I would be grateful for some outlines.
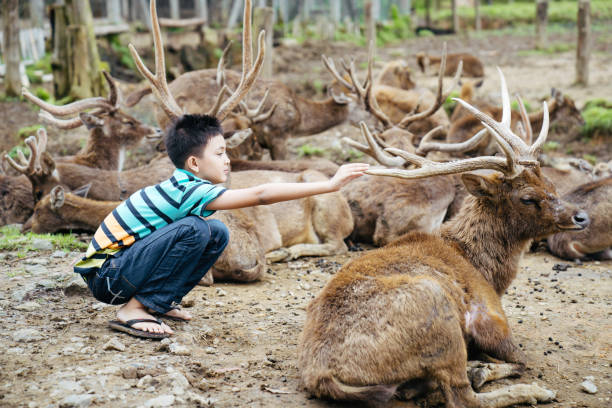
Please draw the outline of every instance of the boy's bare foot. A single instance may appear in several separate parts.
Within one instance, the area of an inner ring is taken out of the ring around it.
[[[169,317],[178,320],[188,321],[192,319],[192,315],[188,312],[184,310],[179,308],[175,308],[170,310],[164,314],[158,313],[150,309],[147,309],[149,313],[150,313],[163,317]]]
[[[117,313],[118,320],[124,323],[130,320],[137,319],[155,319],[147,310],[143,304],[134,298],[132,299],[122,306]],[[135,329],[153,333],[165,333],[172,334],[174,333],[171,328],[164,323],[160,325],[155,323],[141,322],[142,323],[137,323],[132,326]]]

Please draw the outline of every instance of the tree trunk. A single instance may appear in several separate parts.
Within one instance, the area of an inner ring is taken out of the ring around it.
[[[253,15],[253,26],[255,30],[252,38],[253,42],[253,49],[257,50],[257,41],[259,33],[262,29],[265,30],[265,40],[266,54],[261,73],[261,78],[270,79],[272,78],[273,70],[273,30],[274,26],[273,17],[273,9],[269,7],[261,7],[259,8],[255,8]]]
[[[66,6],[56,4],[51,6],[50,10],[52,25],[52,36],[53,52],[51,62],[51,66],[53,74],[54,94],[57,99],[67,96],[70,91],[70,72],[68,50],[67,44],[68,42],[68,35],[67,28],[68,22]]]
[[[242,14],[244,7],[244,1],[242,0],[234,0],[230,13],[229,19],[228,20],[228,24],[227,28],[233,28],[238,21],[242,15]]]
[[[170,6],[170,18],[173,19],[180,19],[180,11],[179,0],[169,0]]]
[[[107,10],[107,17],[111,23],[116,24],[123,22],[121,14],[121,0],[108,0],[106,4]]]
[[[457,1],[459,0],[451,0],[452,2],[452,6],[451,4],[452,10],[452,28],[455,33],[459,33],[459,17],[457,7]]]
[[[330,0],[331,14],[332,19],[335,25],[336,25],[341,21],[342,11],[342,4],[341,0]]]
[[[43,28],[44,24],[44,10],[45,6],[43,0],[30,0],[30,13],[31,27],[39,28]]]
[[[431,27],[431,13],[430,15],[431,7],[431,0],[425,0],[425,7],[426,11],[425,20],[425,26],[427,27]]]
[[[542,49],[546,47],[546,41],[547,43],[546,34],[547,18],[548,0],[538,0],[536,7],[536,49]]]
[[[589,76],[590,41],[590,0],[579,0],[578,7],[578,19],[577,21],[578,33],[576,67],[576,83],[584,86],[588,86]]]
[[[480,11],[480,0],[474,0],[475,16],[475,29],[476,31],[480,31],[482,27]]]
[[[209,25],[208,10],[208,1],[206,0],[196,0],[195,3],[195,11],[196,17],[203,18],[206,20],[206,25]]]
[[[411,2],[410,0],[400,0],[398,5],[399,13],[403,15],[410,14],[410,10]]]
[[[352,21],[355,21],[357,18],[356,11],[353,2],[353,0],[344,0],[344,4],[349,16]]]
[[[7,96],[19,96],[21,93],[20,58],[19,25],[19,17],[18,12],[19,0],[5,0],[3,8],[3,40],[4,48],[3,52],[5,65],[6,69],[4,82],[5,86],[5,92]]]

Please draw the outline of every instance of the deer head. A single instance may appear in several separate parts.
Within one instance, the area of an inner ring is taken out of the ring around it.
[[[109,87],[109,98],[95,97],[78,101],[62,106],[56,106],[43,101],[32,94],[25,88],[21,89],[23,96],[42,109],[39,116],[42,120],[61,129],[73,129],[84,125],[90,132],[90,143],[97,143],[102,145],[107,149],[111,146],[124,147],[136,144],[146,137],[151,138],[158,137],[161,133],[160,129],[144,124],[124,111],[121,104],[121,94],[115,82],[108,72],[102,71]]]

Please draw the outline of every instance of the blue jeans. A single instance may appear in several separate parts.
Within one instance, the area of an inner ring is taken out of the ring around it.
[[[182,298],[192,289],[209,270],[222,253],[229,240],[229,231],[223,223],[217,220],[205,220],[199,217],[189,216],[159,229],[110,257],[105,262],[96,274],[88,279],[88,286],[97,300],[111,304],[122,304],[134,297],[145,306],[159,313],[166,313],[181,302]]]

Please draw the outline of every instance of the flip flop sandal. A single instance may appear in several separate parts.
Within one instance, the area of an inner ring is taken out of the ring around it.
[[[141,338],[154,339],[161,339],[169,337],[171,335],[168,333],[154,333],[142,330],[137,329],[133,327],[134,324],[146,322],[147,323],[153,323],[157,324],[161,326],[162,322],[158,319],[133,319],[126,322],[116,321],[109,321],[109,327],[114,330],[124,332],[133,336]]]

